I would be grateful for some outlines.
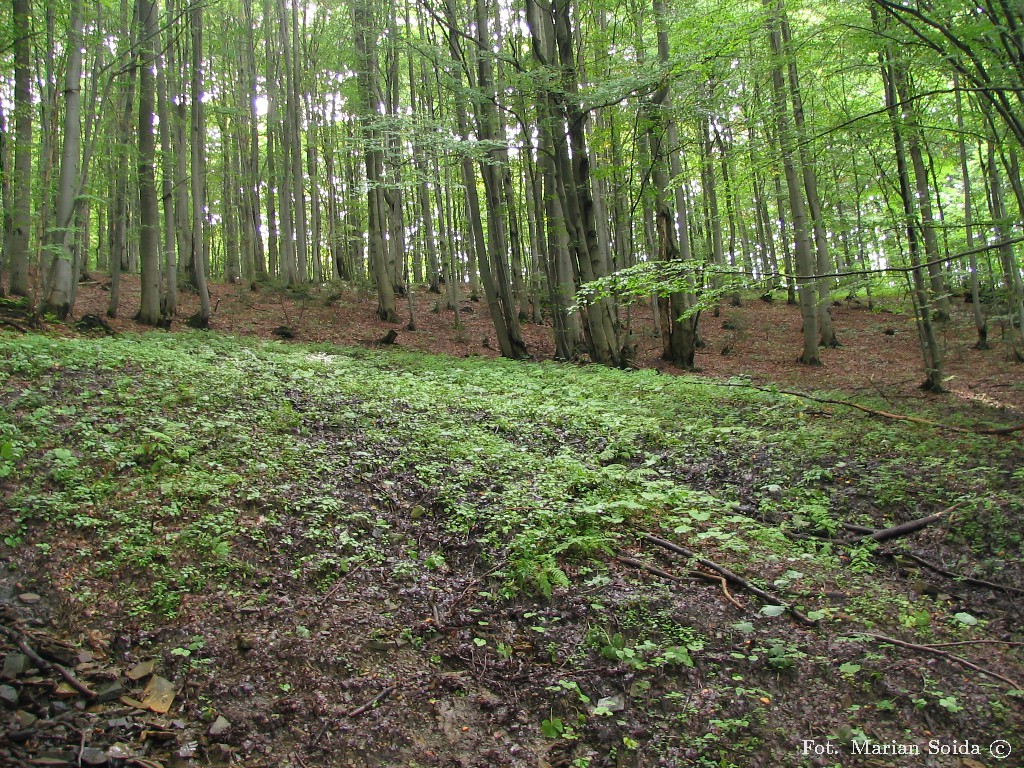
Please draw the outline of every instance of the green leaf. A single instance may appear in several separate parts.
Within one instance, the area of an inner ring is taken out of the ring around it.
[[[766,605],[760,609],[760,614],[769,617],[776,617],[781,615],[786,612],[786,607],[779,605]]]
[[[548,738],[552,739],[559,738],[565,730],[563,722],[560,718],[550,718],[542,721],[541,728],[544,735]]]

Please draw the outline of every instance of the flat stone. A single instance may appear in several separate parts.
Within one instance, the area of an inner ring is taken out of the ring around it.
[[[119,742],[112,745],[107,751],[107,758],[113,760],[126,760],[135,756],[135,751],[126,743]]]
[[[17,690],[12,686],[4,685],[0,685],[0,702],[13,709],[17,706],[19,695]]]
[[[24,654],[18,653],[10,653],[5,655],[2,672],[0,672],[0,678],[8,680],[13,680],[25,672],[29,667],[29,660]]]
[[[175,689],[172,682],[155,674],[150,680],[143,693],[142,707],[160,714],[166,714],[169,710],[175,697]]]
[[[18,598],[23,604],[30,605],[39,603],[42,599],[39,594],[30,592],[19,594]]]
[[[74,753],[51,750],[42,753],[28,762],[33,765],[42,766],[67,766],[72,765],[75,761]]]
[[[15,715],[18,723],[22,728],[28,728],[34,724],[38,719],[35,715],[25,710],[18,710]]]
[[[125,676],[130,680],[137,681],[152,674],[156,666],[156,660],[152,659],[147,661],[138,663],[125,672]]]
[[[222,735],[230,729],[231,724],[227,719],[222,716],[218,716],[209,729],[208,733],[212,737],[217,737]]]
[[[101,686],[96,689],[97,696],[96,700],[99,704],[114,701],[124,694],[124,689],[119,681],[115,680]]]
[[[109,761],[107,753],[102,750],[90,747],[81,750],[80,760],[83,765],[94,766],[101,766],[106,765]]]

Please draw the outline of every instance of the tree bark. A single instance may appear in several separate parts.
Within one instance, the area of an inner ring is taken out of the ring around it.
[[[17,296],[28,296],[30,292],[29,277],[30,251],[32,164],[32,138],[31,45],[30,0],[13,0],[12,28],[14,53],[14,154],[11,211],[11,229],[5,233],[4,255],[8,260],[10,293]]]
[[[71,0],[68,24],[67,46],[68,54],[64,85],[64,137],[58,186],[55,229],[48,241],[52,254],[49,268],[48,289],[42,311],[64,319],[71,313],[73,294],[77,277],[74,229],[80,169],[81,119],[82,22],[81,0]]]
[[[160,213],[157,199],[155,169],[155,135],[154,122],[156,87],[154,73],[156,62],[156,43],[159,39],[159,28],[156,8],[153,0],[137,0],[137,15],[140,32],[139,42],[138,178],[139,196],[141,297],[137,320],[146,325],[160,325],[163,320],[160,297],[161,275],[160,227]]]

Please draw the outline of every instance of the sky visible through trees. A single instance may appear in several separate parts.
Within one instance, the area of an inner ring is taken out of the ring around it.
[[[312,283],[340,280],[375,288],[380,319],[415,325],[409,289],[435,290],[457,325],[459,301],[479,298],[487,308],[503,356],[527,357],[522,323],[551,325],[557,356],[625,366],[633,359],[631,301],[651,306],[667,360],[691,368],[700,313],[750,291],[784,290],[803,316],[802,363],[817,364],[819,347],[843,342],[829,315],[833,296],[898,288],[910,294],[918,324],[926,390],[942,387],[941,325],[959,295],[973,298],[979,346],[986,346],[989,317],[1007,320],[1014,352],[1024,356],[1021,233],[1024,192],[1019,157],[1024,130],[1024,10],[1004,0],[971,5],[951,0],[608,2],[452,0],[290,4],[284,0],[216,0],[210,3],[14,0],[3,10],[2,106],[3,289],[61,317],[73,312],[78,277],[97,270],[111,274],[109,315],[120,312],[120,273],[141,272],[140,322],[161,326],[175,314],[180,289],[208,296],[206,280]],[[208,298],[192,322],[209,324]]]

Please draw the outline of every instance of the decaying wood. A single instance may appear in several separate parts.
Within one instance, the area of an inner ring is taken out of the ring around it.
[[[746,579],[733,572],[727,568],[700,556],[690,550],[663,539],[647,533],[641,533],[640,538],[674,553],[690,558],[703,567],[718,574],[731,583],[759,597],[767,603],[783,607],[789,613],[800,622],[814,627],[818,623],[811,619],[791,605],[778,597],[752,584]]]
[[[1020,690],[1021,686],[1009,678],[987,669],[962,657],[940,649],[933,646],[916,644],[877,634],[858,631],[857,636],[873,639],[878,642],[882,642],[945,658],[987,676],[1005,683],[1013,690]]]

